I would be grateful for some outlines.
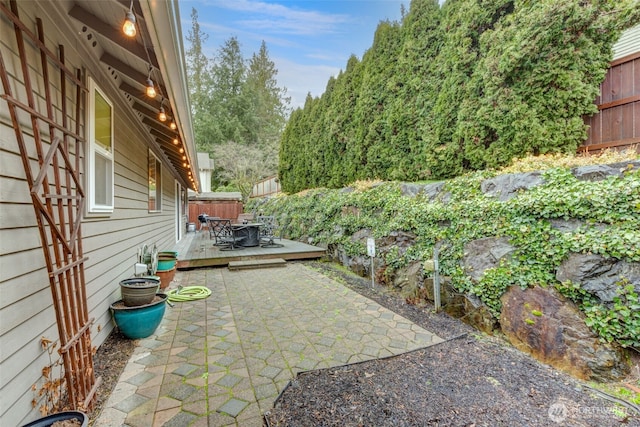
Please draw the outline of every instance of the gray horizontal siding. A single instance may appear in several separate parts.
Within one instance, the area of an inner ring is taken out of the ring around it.
[[[18,2],[22,18],[31,29],[35,28],[35,22],[25,17],[34,16],[42,18],[49,47],[65,44],[66,62],[70,68],[83,66],[113,101],[115,109],[115,211],[107,216],[88,216],[84,218],[82,228],[84,253],[89,259],[85,265],[85,273],[90,314],[95,320],[92,329],[93,346],[100,346],[112,329],[109,305],[120,298],[119,281],[131,276],[138,247],[144,244],[156,244],[161,249],[171,249],[175,243],[175,181],[165,164],[162,170],[162,212],[148,213],[147,158],[150,140],[126,105],[126,100],[116,87],[118,83],[103,70],[83,61],[87,54],[84,43],[79,43],[73,31],[62,24],[59,31],[46,9],[56,6],[53,2]],[[48,279],[40,238],[19,151],[5,101],[0,100],[0,425],[20,425],[37,415],[30,402],[36,397],[30,386],[40,383],[40,370],[50,362],[40,345],[41,336],[57,341],[57,332]],[[20,75],[13,67],[19,65],[13,29],[3,18],[0,22],[0,48],[11,75]],[[25,125],[31,167],[38,168],[28,116],[21,114],[20,120]],[[36,78],[41,58],[29,47],[29,62],[34,72],[31,77],[41,91],[43,83]],[[20,81],[12,79],[13,96],[24,98],[24,87]],[[73,101],[73,92],[65,94],[54,93],[54,97],[66,96],[69,101]],[[45,100],[41,94],[37,96],[37,104],[42,107]]]

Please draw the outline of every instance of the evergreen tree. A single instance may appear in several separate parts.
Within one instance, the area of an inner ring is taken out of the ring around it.
[[[439,81],[435,76],[438,66],[436,59],[443,42],[444,36],[440,26],[441,16],[438,0],[412,0],[410,8],[411,14],[403,14],[402,31],[402,46],[397,61],[397,72],[390,78],[388,87],[396,91],[392,104],[385,112],[385,120],[389,129],[390,139],[388,143],[381,147],[380,158],[387,158],[386,169],[382,173],[387,179],[402,180],[428,179],[431,173],[426,164],[425,135],[432,135],[431,122],[428,118],[432,116],[433,100],[437,95]]]
[[[552,152],[574,152],[586,135],[583,117],[595,111],[594,101],[609,64],[613,45],[623,30],[640,22],[639,0],[447,0],[441,8],[436,0],[412,0],[409,12],[402,10],[402,24],[383,22],[378,26],[372,47],[366,52],[361,62],[354,56],[350,57],[345,71],[327,85],[327,91],[316,101],[309,100],[285,129],[287,149],[281,151],[282,187],[298,191],[311,186],[341,187],[359,179],[385,179],[414,180],[452,177],[469,170],[506,165],[513,157]]]
[[[387,114],[397,94],[398,87],[395,83],[398,69],[397,65],[402,39],[400,34],[401,28],[398,22],[385,21],[378,24],[372,47],[364,54],[362,62],[363,72],[362,83],[356,107],[355,116],[358,127],[356,138],[359,148],[356,161],[360,163],[357,172],[357,179],[378,178],[384,177],[392,161],[387,150],[391,143],[391,133],[388,125]]]
[[[273,61],[269,58],[267,46],[263,40],[258,54],[254,53],[249,62],[244,89],[245,95],[251,99],[251,113],[247,117],[246,127],[250,136],[250,142],[255,144],[262,149],[265,154],[265,160],[268,164],[268,169],[275,173],[277,168],[278,146],[289,110],[290,98],[286,96],[287,89],[278,87],[276,76],[278,72]]]
[[[239,41],[236,37],[230,37],[218,50],[212,70],[214,85],[215,89],[212,98],[213,115],[220,128],[220,138],[213,143],[220,144],[232,141],[240,143],[251,143],[251,133],[250,129],[252,112],[250,96],[243,89],[246,77],[246,68]]]
[[[263,40],[258,53],[254,53],[250,60],[247,72],[246,85],[248,91],[253,98],[253,107],[257,120],[258,130],[256,140],[259,146],[266,142],[271,143],[279,137],[283,129],[289,110],[290,97],[286,97],[287,89],[279,87],[276,78],[278,71],[269,56],[266,44]]]
[[[620,35],[620,20],[625,20],[624,2],[594,1],[586,2],[542,0],[535,3],[517,3],[512,13],[492,30],[484,33],[480,40],[481,54],[465,100],[462,104],[458,132],[464,147],[464,156],[472,168],[494,167],[508,163],[515,156],[553,152],[574,153],[586,136],[586,128],[582,116],[598,112],[593,102],[599,93],[599,87],[593,83],[603,81],[610,60],[611,48]],[[630,12],[633,3],[626,2]]]
[[[358,180],[358,170],[362,165],[361,148],[356,136],[358,125],[355,119],[355,110],[361,90],[363,70],[362,64],[355,55],[351,55],[347,63],[346,69],[337,78],[331,98],[332,102],[327,107],[327,113],[332,120],[330,129],[332,141],[332,149],[329,155],[338,161],[324,166],[330,172],[332,184],[338,186]]]
[[[219,139],[219,132],[212,114],[211,98],[214,92],[213,81],[211,77],[211,65],[209,60],[203,52],[203,44],[208,40],[208,35],[202,32],[198,20],[198,14],[196,9],[192,8],[191,16],[192,26],[186,38],[190,43],[189,47],[186,52],[187,77],[191,103],[191,112],[197,151],[211,152],[214,140]]]

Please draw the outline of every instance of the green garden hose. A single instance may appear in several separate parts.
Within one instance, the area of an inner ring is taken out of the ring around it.
[[[184,287],[180,286],[176,289],[171,290],[166,293],[169,301],[179,302],[190,301],[194,300],[207,298],[212,293],[211,290],[204,286],[192,286]]]

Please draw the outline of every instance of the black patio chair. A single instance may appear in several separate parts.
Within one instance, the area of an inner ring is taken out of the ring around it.
[[[210,239],[216,239],[216,230],[213,229],[216,228],[212,225],[212,221],[216,220],[220,220],[222,218],[215,216],[207,216],[206,219],[207,227],[209,231],[209,235]]]
[[[215,239],[214,244],[216,246],[221,246],[220,250],[236,250],[245,249],[240,244],[247,236],[240,235],[245,227],[239,226],[232,226],[230,219],[209,219],[208,222],[210,232],[210,236]]]
[[[260,228],[260,246],[264,248],[280,248],[285,246],[281,243],[275,243],[273,239],[278,238],[281,242],[281,230],[276,221],[275,216],[267,216],[263,215],[257,217],[256,220],[258,223],[262,224]]]

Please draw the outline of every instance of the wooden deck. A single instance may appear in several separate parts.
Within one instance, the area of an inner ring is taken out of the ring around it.
[[[284,239],[280,240],[276,239],[276,243],[282,243],[285,247],[277,248],[247,247],[241,250],[227,251],[221,251],[219,247],[214,246],[207,231],[198,231],[185,234],[172,250],[178,251],[178,258],[177,269],[226,266],[232,261],[242,261],[276,259],[292,260],[322,258],[326,253],[326,249],[294,241]]]

